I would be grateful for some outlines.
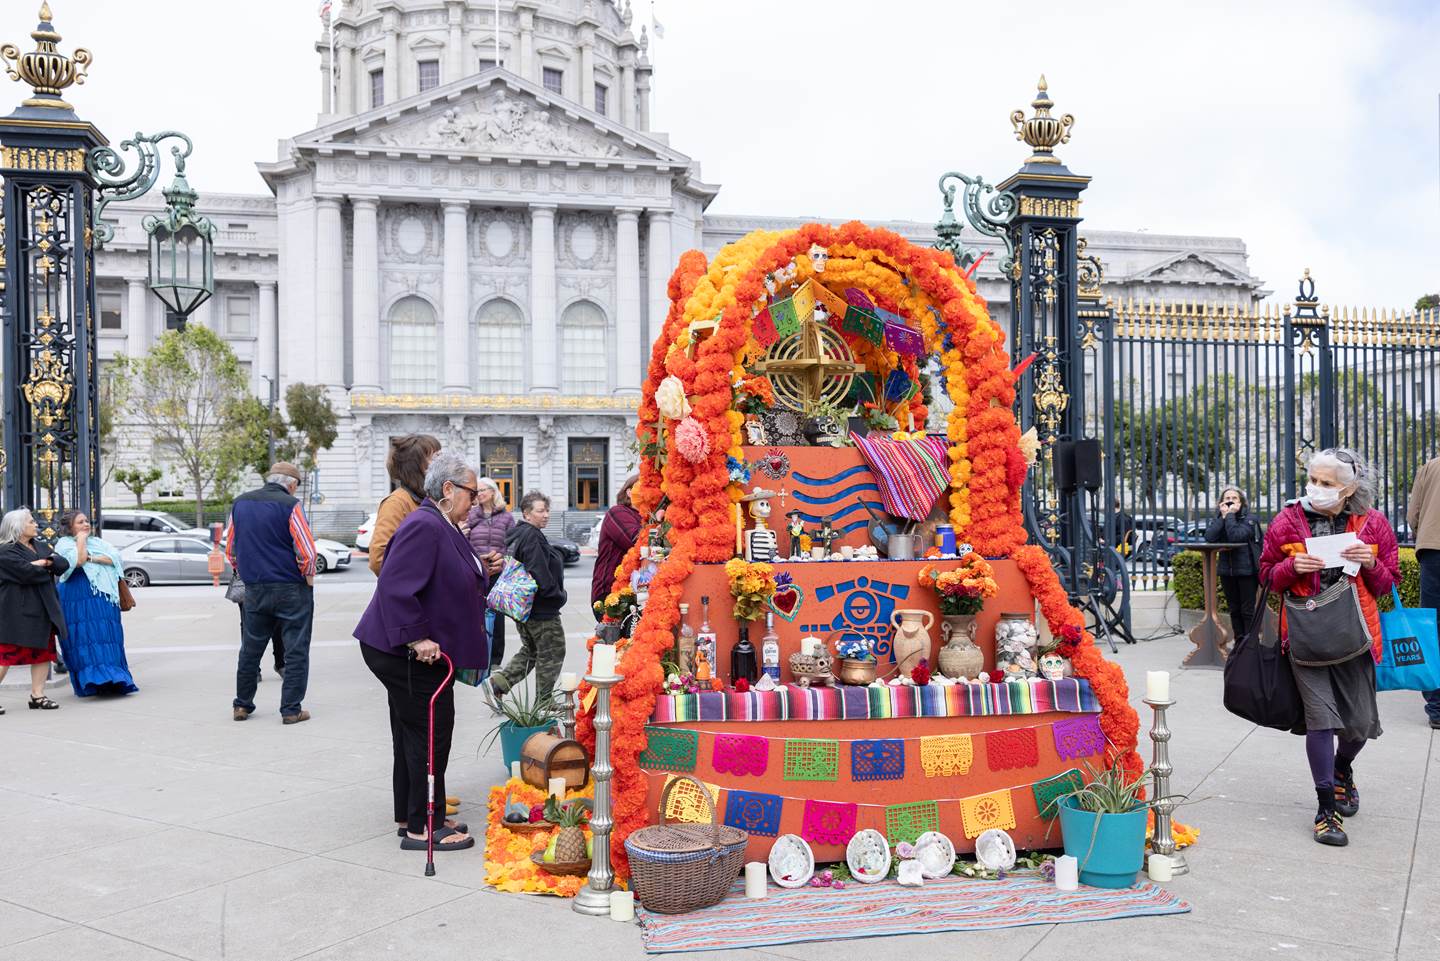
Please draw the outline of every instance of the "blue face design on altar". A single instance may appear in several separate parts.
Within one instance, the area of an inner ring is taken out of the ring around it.
[[[864,639],[871,641],[877,660],[893,660],[890,641],[892,616],[898,602],[908,599],[910,586],[900,584],[892,584],[863,576],[833,585],[820,587],[815,590],[815,604],[823,604],[837,597],[841,599],[841,610],[827,622],[801,624],[801,633],[823,635],[836,631],[845,631],[833,640]]]

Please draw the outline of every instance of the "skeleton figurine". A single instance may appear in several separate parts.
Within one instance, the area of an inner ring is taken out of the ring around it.
[[[821,519],[821,526],[816,538],[816,542],[822,546],[827,556],[831,551],[831,545],[840,535],[832,529],[829,517],[826,517]]]
[[[828,259],[828,251],[822,246],[817,243],[812,245],[809,249],[808,253],[813,264],[815,273],[822,273],[825,271]]]
[[[771,513],[770,499],[779,495],[775,491],[757,489],[744,497],[741,501],[750,503],[748,510],[755,523],[755,527],[746,532],[744,538],[744,557],[747,562],[771,563],[775,560],[778,549],[778,535],[765,524]]]
[[[805,525],[801,513],[797,508],[787,512],[787,532],[789,536],[789,556],[792,560],[800,558],[800,539],[805,533]]]

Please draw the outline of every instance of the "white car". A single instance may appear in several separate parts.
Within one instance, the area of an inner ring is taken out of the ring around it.
[[[368,552],[371,541],[372,533],[377,520],[377,513],[372,512],[358,528],[355,540],[355,549]]]
[[[352,551],[347,545],[330,539],[319,538],[314,541],[317,549],[316,573],[321,574],[349,566],[352,558]]]
[[[195,527],[171,514],[158,511],[113,508],[102,510],[103,527],[100,535],[115,547],[122,549],[140,541],[162,534],[169,534],[209,540],[211,535],[208,529]]]

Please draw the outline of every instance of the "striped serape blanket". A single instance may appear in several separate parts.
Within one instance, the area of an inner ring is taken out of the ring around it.
[[[1020,875],[992,881],[949,877],[926,881],[922,888],[903,888],[891,880],[872,885],[852,884],[841,890],[810,888],[784,889],[771,885],[764,900],[745,900],[741,881],[719,905],[682,915],[662,915],[637,908],[643,943],[648,953],[754,948],[794,943],[963,931],[990,930],[1031,925],[1100,921],[1131,917],[1179,914],[1191,911],[1190,904],[1147,881],[1128,889],[1104,889],[1082,886],[1075,892],[1062,892],[1036,875]],[[971,953],[958,950],[932,952],[922,949],[920,957],[962,957]]]
[[[1046,712],[1097,713],[1100,705],[1087,681],[1076,677],[1051,681],[1041,679],[1013,680],[995,684],[964,683],[953,685],[811,688],[790,685],[778,690],[762,692],[713,692],[659,696],[650,723],[658,724],[678,722],[871,719],[1041,714]]]
[[[880,436],[864,437],[852,434],[852,438],[877,481],[886,512],[895,517],[923,520],[929,515],[938,497],[950,481],[947,458],[948,441],[942,436],[928,436],[918,439],[894,440]]]

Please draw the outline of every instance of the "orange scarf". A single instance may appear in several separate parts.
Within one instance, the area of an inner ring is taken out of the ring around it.
[[[1380,662],[1383,644],[1378,607],[1375,599],[1366,586],[1363,578],[1357,574],[1350,578],[1355,587],[1361,610],[1372,637],[1372,656],[1376,663]],[[1303,597],[1313,594],[1310,576],[1306,576],[1289,589],[1293,595]],[[1282,546],[1282,552],[1288,557],[1306,553],[1305,543],[1288,543]],[[1347,523],[1347,532],[1358,533],[1363,526],[1364,516],[1352,515]],[[1282,603],[1280,621],[1280,633],[1282,638],[1286,637],[1285,611]],[[1378,546],[1370,544],[1371,552],[1378,555]]]

